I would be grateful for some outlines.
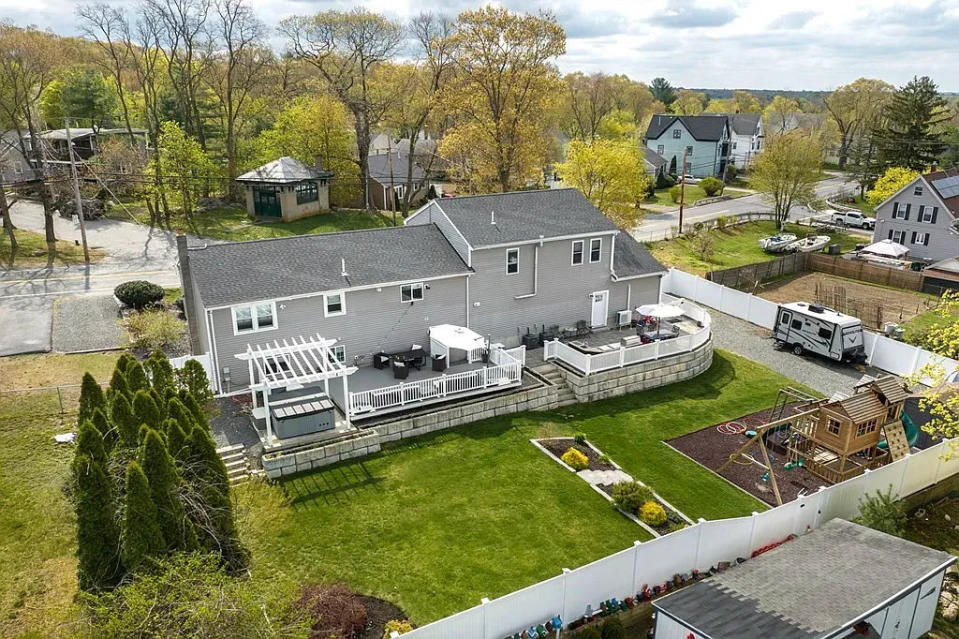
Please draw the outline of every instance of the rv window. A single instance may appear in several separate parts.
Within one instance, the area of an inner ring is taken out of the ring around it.
[[[795,319],[797,320],[793,320],[791,325],[792,329],[797,330],[802,330],[803,325],[801,320],[799,319]]]
[[[833,334],[832,329],[823,327],[819,327],[818,334],[820,338],[827,339],[827,340],[831,339]]]
[[[780,323],[786,325],[788,325],[791,320],[792,316],[790,312],[783,312],[781,316]]]

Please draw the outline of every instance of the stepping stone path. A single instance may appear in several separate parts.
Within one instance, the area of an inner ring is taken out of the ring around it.
[[[630,482],[634,480],[630,475],[621,470],[583,470],[577,472],[577,475],[591,485],[611,485],[623,482]]]

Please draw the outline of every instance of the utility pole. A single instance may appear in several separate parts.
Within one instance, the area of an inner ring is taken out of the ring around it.
[[[70,123],[69,118],[65,118],[65,128],[68,146],[75,202],[81,234],[81,239],[83,250],[85,263],[89,264],[90,260],[85,227],[84,214],[82,208],[82,200],[79,188],[78,176],[70,127]]]
[[[680,191],[679,214],[679,235],[682,235],[683,229],[684,192],[685,178],[686,169],[687,151],[688,150],[684,149],[682,158],[682,162],[680,174]]]

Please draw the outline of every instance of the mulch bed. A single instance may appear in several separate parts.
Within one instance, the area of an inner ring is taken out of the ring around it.
[[[665,535],[676,530],[683,528],[689,525],[678,513],[667,505],[658,500],[654,500],[663,507],[667,514],[667,522],[659,526],[647,525],[661,535]],[[612,498],[613,485],[599,485],[597,487]],[[638,514],[634,513],[633,514],[638,517]]]
[[[717,424],[668,441],[671,446],[713,471],[719,472],[719,468],[740,448],[750,440],[742,433],[732,434],[744,427],[746,431],[754,429],[769,421],[770,409],[764,409],[722,424]],[[808,495],[827,483],[801,467],[787,470],[783,467],[787,460],[782,451],[776,452],[767,445],[778,488],[784,503],[795,500],[802,490]],[[748,462],[744,457],[739,457],[722,471],[720,475],[766,503],[775,506],[776,502],[771,483],[762,480],[765,470],[761,465]],[[787,405],[784,416],[801,412],[805,404],[798,402]],[[757,445],[745,452],[762,464],[762,456]]]
[[[608,461],[601,460],[599,454],[588,445],[576,443],[572,438],[554,438],[550,439],[540,439],[536,441],[559,459],[572,447],[582,453],[588,458],[589,464],[588,470],[616,470],[616,466]]]
[[[355,637],[355,639],[382,639],[386,623],[392,620],[404,620],[408,618],[405,612],[393,603],[371,596],[362,595],[358,597],[366,608],[367,614],[367,621],[364,630]]]

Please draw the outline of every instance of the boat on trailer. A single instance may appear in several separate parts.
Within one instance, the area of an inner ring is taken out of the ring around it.
[[[831,238],[827,235],[816,235],[807,237],[792,243],[786,247],[786,251],[811,252],[821,251],[829,242]]]
[[[768,237],[759,239],[759,245],[762,250],[771,253],[777,253],[784,252],[787,246],[797,241],[797,235],[789,233],[782,233]]]

